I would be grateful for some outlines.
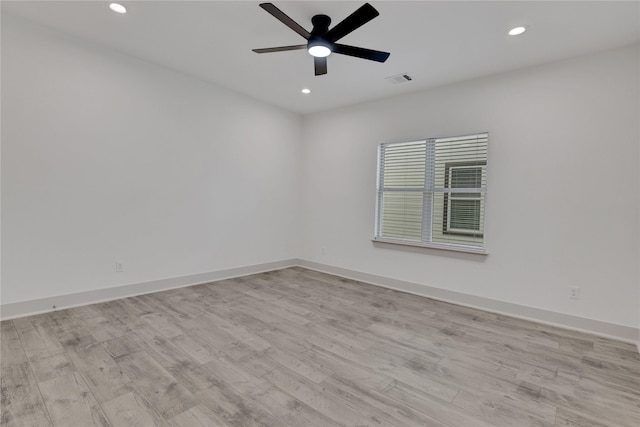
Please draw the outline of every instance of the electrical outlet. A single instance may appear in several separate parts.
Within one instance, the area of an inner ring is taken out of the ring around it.
[[[579,299],[580,297],[580,288],[578,287],[572,286],[574,287],[569,287],[569,297],[573,299]]]
[[[326,247],[322,247],[321,250],[322,255],[324,256],[326,253]]]
[[[116,261],[115,264],[115,271],[118,272],[123,272],[124,265],[122,261]]]

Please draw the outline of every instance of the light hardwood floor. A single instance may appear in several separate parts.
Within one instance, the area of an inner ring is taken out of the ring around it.
[[[2,426],[177,426],[447,426],[451,427],[526,426],[640,426],[640,356],[632,345],[422,298],[299,268],[294,268],[2,322],[1,346]]]

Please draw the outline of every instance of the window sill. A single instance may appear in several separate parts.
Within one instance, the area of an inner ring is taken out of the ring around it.
[[[450,251],[468,253],[484,255],[488,255],[486,248],[457,245],[448,245],[446,244],[414,242],[402,240],[379,238],[373,238],[371,242],[378,243],[382,243],[406,246],[417,247]]]

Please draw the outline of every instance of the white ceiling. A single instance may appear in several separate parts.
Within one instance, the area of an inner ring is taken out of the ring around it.
[[[16,15],[110,47],[142,59],[199,77],[295,112],[305,114],[446,84],[638,42],[640,2],[548,1],[371,1],[381,15],[342,39],[341,43],[392,52],[385,64],[332,54],[328,59],[328,75],[314,77],[312,57],[304,50],[265,54],[255,54],[250,49],[305,43],[304,39],[260,8],[257,1],[120,1],[129,9],[125,16],[110,12],[107,1],[8,1],[2,0],[2,13]],[[275,5],[310,31],[311,16],[321,13],[329,15],[335,24],[362,5],[365,1],[275,1]],[[414,78],[411,82],[394,85],[383,78],[406,72]],[[506,30],[515,25],[525,25],[529,29],[523,36],[507,37]],[[312,94],[303,96],[299,91],[304,87],[311,88]]]

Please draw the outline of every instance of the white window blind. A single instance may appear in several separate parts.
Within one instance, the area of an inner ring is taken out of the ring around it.
[[[488,133],[481,133],[467,136],[427,139],[418,141],[382,144],[379,148],[375,240],[449,248],[468,249],[478,251],[484,249],[484,230],[486,194]]]

